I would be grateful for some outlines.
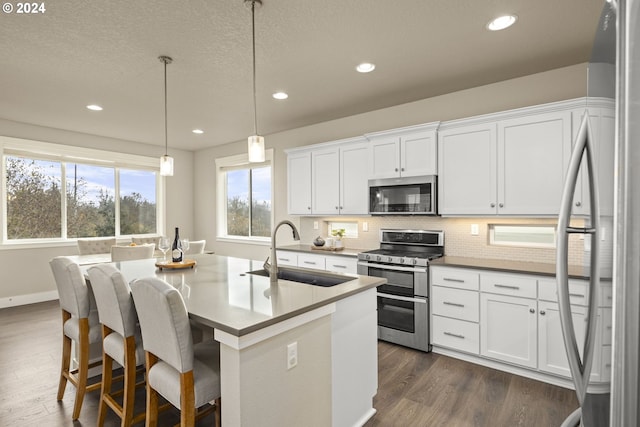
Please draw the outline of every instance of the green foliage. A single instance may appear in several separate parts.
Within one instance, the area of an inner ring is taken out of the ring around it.
[[[271,207],[269,203],[265,201],[260,203],[256,201],[253,201],[250,213],[248,200],[235,196],[227,200],[227,234],[235,236],[254,236],[269,237],[271,234]],[[251,228],[249,223],[251,219]]]
[[[341,229],[336,229],[332,230],[332,235],[335,237],[342,238],[346,234],[346,230],[343,228],[339,228]]]

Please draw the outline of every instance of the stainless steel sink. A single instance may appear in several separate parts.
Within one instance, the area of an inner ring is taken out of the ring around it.
[[[280,267],[278,273],[278,279],[286,280],[313,285],[316,286],[329,287],[337,285],[354,279],[354,278],[346,276],[337,275],[329,273],[313,272],[300,269],[290,269]],[[248,274],[252,274],[267,277],[269,277],[269,272],[264,269],[246,272]]]

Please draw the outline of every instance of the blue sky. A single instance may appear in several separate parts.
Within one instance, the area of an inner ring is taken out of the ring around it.
[[[271,204],[271,167],[253,168],[253,198],[259,202],[266,201]],[[246,169],[227,172],[227,197],[232,198],[237,195],[242,199],[248,200],[249,194],[249,176]]]

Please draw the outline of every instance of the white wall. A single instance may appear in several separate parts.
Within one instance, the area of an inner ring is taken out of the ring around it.
[[[77,251],[75,243],[22,248],[0,247],[0,270],[2,274],[0,281],[0,308],[4,307],[49,299],[57,298],[56,288],[48,263],[52,257],[60,255],[76,255]],[[58,129],[42,127],[0,119],[0,135],[60,144],[157,157],[163,154],[165,148],[140,143],[66,131]],[[170,149],[170,153],[174,158],[175,176],[165,178],[167,203],[166,217],[167,233],[172,236],[174,227],[179,225],[182,237],[190,237],[194,235],[192,206],[194,198],[193,187],[193,152]]]
[[[586,96],[586,63],[572,66],[479,87],[322,123],[265,136],[266,147],[275,149],[274,160],[274,202],[275,222],[288,218],[299,226],[300,218],[287,216],[287,185],[285,149],[362,135],[366,133],[429,122],[450,120],[522,107]],[[216,185],[215,158],[239,154],[246,151],[246,140],[234,143],[199,151],[195,155],[195,191],[198,196],[195,201],[195,230],[198,238],[207,238],[207,247],[219,254],[264,259],[268,254],[268,246],[262,246],[223,242],[216,242],[216,220],[215,191]],[[291,242],[290,233],[282,232],[278,234],[278,245]],[[307,239],[315,237],[302,236]]]

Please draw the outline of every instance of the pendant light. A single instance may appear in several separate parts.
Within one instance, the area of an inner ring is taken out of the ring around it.
[[[173,176],[173,158],[168,155],[168,148],[167,125],[167,74],[166,69],[168,64],[172,63],[172,58],[167,56],[159,56],[159,60],[164,64],[164,117],[165,145],[165,154],[160,157],[160,176]]]
[[[251,7],[252,19],[252,40],[253,82],[253,98],[254,120],[254,135],[248,137],[248,158],[249,162],[265,162],[265,152],[264,137],[259,135],[258,134],[257,118],[256,95],[256,66],[255,43],[255,5],[262,6],[262,0],[244,0],[246,6]]]

